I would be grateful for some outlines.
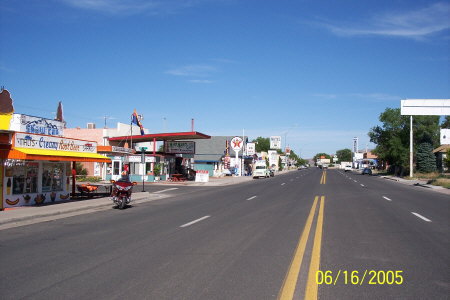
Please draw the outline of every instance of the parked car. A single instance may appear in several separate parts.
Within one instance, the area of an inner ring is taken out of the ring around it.
[[[264,161],[256,161],[255,164],[253,172],[253,178],[258,178],[262,177],[266,178],[270,176],[269,170],[266,165],[266,162]]]
[[[344,167],[344,171],[347,172],[352,170],[352,166],[351,165],[347,165]]]
[[[372,170],[369,168],[364,168],[361,173],[363,175],[367,174],[368,175],[372,175]]]

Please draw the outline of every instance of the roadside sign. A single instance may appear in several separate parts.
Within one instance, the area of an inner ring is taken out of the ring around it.
[[[270,149],[281,149],[281,136],[271,136],[270,139]]]
[[[236,152],[238,152],[242,149],[243,145],[243,141],[241,137],[234,137],[231,141],[231,145],[232,149]]]
[[[247,148],[247,155],[249,155],[250,156],[255,154],[256,152],[255,145],[256,147],[255,143],[248,143],[246,144]]]

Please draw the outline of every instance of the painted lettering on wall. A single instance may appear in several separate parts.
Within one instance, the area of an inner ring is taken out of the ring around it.
[[[31,134],[19,133],[15,133],[15,147],[30,148],[48,150],[70,151],[72,152],[97,153],[97,142],[91,142],[87,141],[51,136],[40,136]]]

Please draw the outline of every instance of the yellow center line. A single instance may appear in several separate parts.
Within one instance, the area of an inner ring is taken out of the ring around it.
[[[306,288],[305,299],[317,299],[318,295],[318,285],[316,282],[316,274],[319,269],[320,265],[321,242],[322,238],[323,217],[324,211],[324,204],[325,196],[321,196],[321,200],[320,205],[315,234],[311,260],[310,264],[307,284]]]
[[[326,182],[327,172],[325,171],[323,171],[321,179],[320,184],[325,184]]]
[[[293,298],[300,270],[301,265],[310,231],[318,200],[319,196],[316,196],[308,217],[305,226],[298,244],[293,257],[291,264],[289,268],[282,287],[279,294],[278,299],[281,300],[290,300]]]

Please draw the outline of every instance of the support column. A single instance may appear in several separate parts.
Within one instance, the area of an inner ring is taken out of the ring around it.
[[[411,114],[410,119],[410,177],[413,177],[413,117]]]
[[[75,193],[76,179],[76,163],[74,160],[72,163],[72,197],[75,197]]]

